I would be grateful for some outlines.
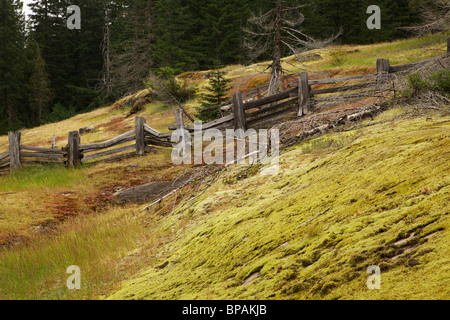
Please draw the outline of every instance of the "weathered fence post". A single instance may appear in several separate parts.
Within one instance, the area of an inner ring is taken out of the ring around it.
[[[389,73],[390,65],[389,60],[383,59],[377,59],[377,83],[381,83],[380,84],[386,81],[389,77]]]
[[[246,129],[246,125],[244,109],[244,105],[242,93],[239,91],[233,95],[233,104],[234,122],[234,126],[235,130],[241,129],[245,131]]]
[[[310,93],[308,81],[308,73],[303,71],[298,79],[298,115],[299,117],[303,115],[305,115],[309,113],[309,108],[308,108],[310,96]]]
[[[183,112],[181,109],[177,109],[175,110],[176,124],[176,130],[179,130],[180,134],[180,138],[179,138],[178,142],[185,141],[184,134],[184,127],[183,116]]]
[[[183,143],[181,150],[183,150],[183,153],[179,155],[183,158],[192,153],[190,151],[192,146],[188,141],[187,133],[185,131],[183,117],[183,110],[179,109],[175,109],[176,125],[176,129],[179,133],[178,144]]]
[[[136,151],[137,155],[143,155],[145,152],[145,142],[144,125],[146,121],[145,118],[137,117],[135,119],[136,140]]]
[[[55,149],[56,147],[56,139],[54,131],[53,133],[52,148]]]
[[[81,156],[79,148],[80,144],[80,137],[78,131],[70,131],[68,135],[68,161],[67,166],[70,167],[78,167],[81,163]]]
[[[20,155],[20,146],[21,132],[8,132],[9,144],[10,168],[10,172],[14,172],[13,171],[21,168]]]

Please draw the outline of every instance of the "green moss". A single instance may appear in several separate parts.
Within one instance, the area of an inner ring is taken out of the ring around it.
[[[426,117],[383,122],[399,114],[399,110],[393,110],[374,119],[378,124],[348,133],[332,133],[289,149],[281,155],[281,170],[277,176],[250,175],[244,179],[236,179],[243,171],[242,167],[231,168],[204,193],[191,208],[194,212],[185,228],[179,228],[186,220],[187,210],[180,209],[165,218],[176,236],[167,248],[168,261],[175,260],[162,270],[148,269],[135,279],[123,283],[123,288],[111,295],[112,299],[132,298],[137,299],[183,299],[187,298],[212,299],[352,299],[449,298],[450,272],[448,245],[450,224],[448,206],[449,193],[448,160],[450,140],[448,118],[426,121]],[[366,270],[369,265],[379,265],[382,271],[382,290],[367,290],[366,283],[368,276]],[[413,231],[414,236],[401,246],[395,246],[396,242],[409,236]],[[341,141],[337,148],[322,141]],[[258,272],[259,276],[249,283],[244,281]],[[311,152],[320,156],[311,162]],[[302,225],[328,208],[327,212]]]

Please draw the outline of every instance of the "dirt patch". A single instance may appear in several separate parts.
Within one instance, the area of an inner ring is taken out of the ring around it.
[[[261,278],[261,273],[259,272],[257,272],[251,275],[246,279],[244,281],[243,285],[246,285],[250,283],[256,279]]]
[[[8,244],[12,237],[10,235],[6,234],[0,234],[0,247],[4,247]]]
[[[65,221],[68,217],[72,217],[77,215],[79,211],[79,205],[78,200],[74,191],[64,191],[59,193],[54,194],[52,199],[50,201],[48,207],[51,213],[55,216],[56,220],[61,221]]]
[[[45,142],[41,141],[36,142],[32,143],[27,143],[28,146],[34,147],[51,148],[53,143],[53,139],[49,139],[51,140],[45,140]],[[55,142],[57,146],[57,148],[61,148],[63,146],[67,145],[67,137],[56,137],[55,140]]]
[[[437,231],[435,232],[434,232],[430,234],[428,234],[428,235],[423,237],[424,239],[428,239],[432,237],[441,232],[442,231]]]
[[[9,235],[1,235],[0,233],[0,249],[9,249],[12,247],[19,245],[28,240],[28,238],[24,236],[20,235],[13,236]]]
[[[416,247],[414,246],[411,246],[403,248],[401,253],[391,258],[391,260],[396,260],[402,256],[408,253],[414,249]]]
[[[128,124],[125,120],[124,118],[115,118],[109,122],[98,126],[99,127],[104,127],[106,131],[110,131],[118,133],[123,133],[127,131],[128,129]]]
[[[108,207],[111,203],[115,203],[117,202],[114,196],[115,193],[125,190],[130,187],[139,185],[143,183],[143,179],[136,179],[128,181],[119,184],[112,184],[102,187],[101,190],[94,195],[83,199],[83,201],[88,209],[93,212],[97,212],[102,210]]]
[[[128,188],[140,185],[148,181],[145,170],[141,170],[136,166],[127,166],[129,167],[102,170],[90,175],[89,178],[95,180],[104,180],[104,177],[109,176],[108,181],[102,181],[97,188],[99,190],[94,194],[83,199],[83,203],[88,211],[96,212],[100,211],[109,206],[110,204],[115,202],[113,195],[117,192],[124,190]],[[152,170],[148,170],[149,173]]]
[[[55,220],[49,219],[44,222],[39,224],[33,225],[30,228],[31,231],[36,234],[49,233],[57,228],[57,221]]]
[[[245,84],[241,86],[240,90],[246,92],[244,91],[250,90],[254,88],[262,85],[267,84],[270,79],[270,76],[268,75],[257,75],[259,76],[254,76],[245,82]]]
[[[400,246],[404,244],[414,237],[415,233],[416,232],[413,232],[409,235],[410,236],[404,239],[402,239],[394,243],[395,246]]]
[[[184,184],[186,180],[190,178],[191,174],[190,170],[183,172],[184,177],[180,177],[180,168],[167,163],[165,164],[154,165],[143,168],[136,166],[129,166],[125,168],[117,169],[111,169],[97,173],[101,176],[109,175],[114,177],[106,185],[102,185],[100,191],[92,197],[84,200],[91,210],[96,210],[104,205],[113,203],[121,205],[128,203],[144,204],[168,193]],[[95,174],[90,178],[95,179]]]

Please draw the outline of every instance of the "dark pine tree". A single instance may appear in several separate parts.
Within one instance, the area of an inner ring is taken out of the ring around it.
[[[28,100],[31,120],[33,125],[39,125],[43,122],[44,118],[49,110],[50,102],[52,101],[53,95],[50,84],[49,76],[46,70],[46,64],[42,57],[39,46],[36,41],[31,41],[27,48],[28,60],[28,68],[27,76],[29,80],[28,91]]]
[[[192,36],[191,32],[193,25],[192,16],[184,2],[180,0],[160,0],[155,2],[154,17],[154,37],[152,57],[154,63],[152,69],[157,70],[160,68],[169,67],[173,69],[177,74],[187,70],[193,70],[199,67],[197,61],[199,54],[192,50],[191,43]]]
[[[220,113],[220,109],[227,100],[226,96],[230,88],[228,85],[231,81],[231,80],[224,77],[226,72],[222,71],[219,71],[210,73],[209,85],[206,89],[207,93],[200,95],[201,103],[201,107],[197,108],[197,118],[203,121],[207,121],[212,120],[218,117]]]
[[[22,12],[22,5],[21,1],[15,0],[0,0],[0,98],[0,132],[5,133],[9,130],[14,129],[18,129],[28,124],[27,118],[28,113],[25,94],[26,88],[24,84],[25,38],[24,18]]]
[[[54,93],[52,105],[59,103],[68,109],[72,107],[77,111],[86,111],[101,105],[101,95],[98,89],[101,79],[101,74],[103,67],[103,58],[101,44],[103,39],[104,15],[102,8],[102,0],[41,0],[30,4],[33,12],[30,18],[31,31],[30,35],[39,45],[50,76],[51,88]],[[68,29],[67,20],[71,14],[67,9],[71,5],[78,5],[81,10],[81,29]]]

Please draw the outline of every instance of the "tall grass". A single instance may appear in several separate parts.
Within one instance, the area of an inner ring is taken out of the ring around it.
[[[144,257],[135,264],[125,264],[123,268],[119,268],[121,260],[129,251],[136,247],[138,242],[146,236],[142,221],[133,218],[131,209],[119,209],[104,215],[81,217],[65,222],[58,230],[57,235],[36,237],[27,245],[0,252],[0,299],[92,299],[104,294],[121,280],[126,274],[136,270],[141,263],[148,263]],[[67,279],[71,276],[65,272],[70,265],[80,266],[81,274],[81,290],[69,290],[66,285]]]
[[[316,69],[323,70],[331,69],[338,66],[348,68],[375,67],[376,61],[379,58],[389,59],[392,66],[395,65],[419,62],[428,59],[445,54],[446,44],[446,40],[450,33],[425,36],[418,38],[413,38],[406,40],[399,40],[391,42],[372,45],[358,46],[358,51],[352,53],[340,54],[346,58],[337,64],[333,53],[337,52],[332,50],[327,62],[327,60],[324,62],[319,61]],[[345,53],[345,47],[337,50]],[[352,45],[349,50],[356,47]]]
[[[63,166],[59,165],[34,165],[32,166],[25,167],[10,174],[2,177],[0,177],[0,192],[4,192],[41,189],[60,188],[65,188],[70,187],[76,184],[81,183],[87,180],[87,177],[83,170],[69,170]]]

